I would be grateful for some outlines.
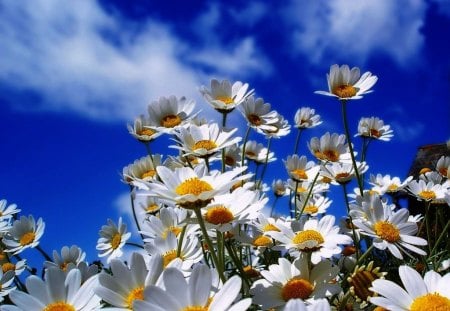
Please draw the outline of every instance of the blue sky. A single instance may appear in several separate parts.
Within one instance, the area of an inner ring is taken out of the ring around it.
[[[0,197],[18,204],[24,213],[44,218],[47,228],[41,245],[49,251],[77,243],[94,259],[98,231],[108,217],[116,220],[126,207],[128,187],[119,181],[122,168],[145,154],[145,149],[128,135],[126,127],[138,114],[145,113],[147,104],[161,96],[175,95],[193,98],[209,119],[218,117],[200,97],[197,89],[214,78],[244,81],[292,123],[294,112],[302,106],[313,107],[325,123],[302,136],[301,152],[307,155],[306,141],[327,131],[343,133],[339,104],[334,99],[314,94],[315,90],[326,90],[326,74],[332,64],[349,64],[371,72],[379,77],[373,93],[349,104],[349,121],[353,134],[361,117],[378,116],[394,129],[392,142],[377,142],[371,145],[368,158],[370,172],[405,177],[418,146],[433,143],[443,143],[449,139],[450,73],[450,5],[448,1],[382,0],[354,1],[346,0],[324,1],[190,1],[76,1],[36,0],[32,2],[5,0],[0,5],[0,110],[1,116]],[[287,178],[280,163],[292,151],[295,135],[293,131],[287,138],[272,143],[279,161],[268,170],[283,172],[269,177]],[[245,128],[240,115],[236,114],[231,121],[233,125]],[[155,145],[154,150],[167,153],[163,143]],[[334,202],[338,209],[342,203]]]

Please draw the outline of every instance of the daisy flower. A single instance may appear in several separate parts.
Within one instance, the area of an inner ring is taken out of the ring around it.
[[[10,270],[4,272],[3,269],[0,269],[0,301],[1,303],[4,299],[3,297],[8,295],[8,294],[16,288],[13,284],[15,275],[15,272]]]
[[[103,272],[98,275],[98,285],[95,290],[96,294],[112,306],[114,310],[133,310],[133,302],[144,299],[144,288],[149,285],[159,284],[162,280],[159,280],[163,270],[162,256],[152,256],[149,262],[148,268],[143,255],[138,253],[134,252],[131,257],[129,266],[117,259],[113,259],[110,264],[111,274]]]
[[[197,265],[193,270],[189,280],[186,280],[182,272],[174,268],[169,268],[163,273],[164,289],[156,286],[149,286],[145,288],[143,301],[135,301],[133,311],[145,311],[150,310],[163,311],[195,310],[200,311],[214,311],[223,310],[244,311],[248,309],[251,303],[251,298],[240,299],[237,303],[242,281],[238,276],[234,276],[225,282],[219,291],[211,294],[213,288],[212,281],[212,274],[209,268],[204,265]]]
[[[256,141],[250,140],[246,143],[245,147],[245,151],[244,154],[246,158],[255,162],[261,164],[266,162],[266,157],[268,163],[271,162],[275,161],[277,159],[274,155],[274,152],[269,152],[267,148],[261,143],[257,143]]]
[[[335,181],[339,184],[345,184],[349,183],[352,179],[356,177],[355,171],[352,163],[346,162],[329,162],[322,166],[321,175]],[[360,176],[368,170],[368,165],[364,162],[360,162],[356,161],[357,170]]]
[[[276,179],[278,180],[273,180],[271,189],[272,187],[273,194],[277,197],[281,197],[287,195],[287,187],[286,182],[280,179]]]
[[[318,194],[323,193],[328,191],[330,187],[328,183],[323,183],[308,181],[307,180],[299,182],[294,181],[290,179],[289,179],[287,183],[287,187],[291,190],[294,195],[294,193],[299,197],[306,197],[312,186],[313,188],[311,194]]]
[[[55,249],[53,252],[53,262],[47,261],[44,262],[44,267],[48,268],[53,267],[57,267],[66,272],[72,269],[77,267],[79,263],[83,262],[87,254],[77,246],[73,244],[70,248],[67,246],[62,247],[60,255]]]
[[[335,221],[335,217],[331,215],[326,215],[319,220],[314,219],[295,221],[292,222],[290,227],[278,225],[280,232],[268,232],[267,234],[276,240],[280,242],[280,246],[276,246],[277,248],[286,249],[296,255],[299,251],[311,253],[311,262],[315,264],[319,263],[324,258],[329,258],[340,253],[341,249],[337,244],[348,244],[352,243],[352,239],[345,235],[339,233],[339,227],[334,225]]]
[[[26,268],[27,267],[25,259],[20,260],[15,263],[9,260],[1,261],[0,262],[1,268],[0,270],[2,270],[4,274],[5,273],[8,271],[12,271],[14,272],[16,276],[20,275]]]
[[[450,272],[443,276],[434,271],[427,271],[423,279],[419,273],[410,267],[404,265],[399,267],[399,272],[400,278],[405,289],[393,282],[388,280],[375,280],[370,290],[377,293],[383,297],[374,297],[369,299],[371,303],[389,310],[396,311],[400,311],[407,310],[411,311],[430,310],[450,310],[450,278]]]
[[[222,173],[215,171],[208,172],[206,166],[201,165],[193,168],[177,168],[173,171],[163,166],[157,166],[157,172],[162,182],[156,181],[147,184],[148,195],[157,196],[162,200],[174,203],[184,208],[191,209],[206,206],[216,195],[225,193],[229,191],[234,183],[240,180],[244,180],[248,176],[244,175],[238,177],[238,175],[245,171],[248,167],[241,167]]]
[[[436,167],[436,171],[442,176],[446,178],[450,178],[450,157],[448,156],[441,156],[437,162]]]
[[[28,293],[14,289],[9,295],[10,299],[16,306],[2,306],[1,310],[10,311],[26,310],[27,311],[55,310],[74,311],[91,311],[99,309],[101,298],[95,295],[94,289],[97,285],[97,277],[92,277],[85,282],[81,284],[81,272],[77,269],[73,269],[68,273],[56,268],[49,268],[46,273],[45,281],[34,275],[30,276],[26,279],[26,286]]]
[[[160,136],[164,132],[158,132],[150,127],[150,123],[148,119],[147,119],[142,115],[140,115],[140,116],[136,118],[133,125],[127,124],[127,128],[130,134],[131,135],[140,142],[147,143],[155,139]]]
[[[396,258],[403,259],[401,251],[409,255],[407,250],[411,251],[420,255],[426,255],[426,252],[416,246],[428,245],[426,240],[415,236],[418,230],[417,223],[408,221],[409,213],[407,209],[403,208],[395,212],[388,206],[382,205],[380,200],[374,200],[375,205],[366,210],[367,219],[359,218],[353,219],[353,223],[361,230],[360,233],[374,238],[373,243],[374,247],[383,250],[388,249]]]
[[[341,161],[348,161],[351,159],[348,145],[346,142],[346,138],[344,134],[340,135],[335,133],[331,134],[327,132],[319,138],[317,137],[313,137],[308,144],[308,147],[312,154],[314,156],[318,159],[324,161],[334,162]]]
[[[175,133],[177,145],[169,146],[172,148],[178,149],[186,154],[204,158],[209,157],[221,150],[229,146],[236,144],[241,141],[241,137],[232,137],[234,133],[239,129],[235,128],[229,131],[222,129],[220,129],[217,123],[212,123],[210,124],[205,124],[200,126],[192,125],[186,128],[181,128],[177,131]]]
[[[123,168],[123,181],[131,185],[140,186],[142,181],[151,181],[157,178],[156,169],[157,166],[161,165],[161,154],[156,154],[152,156],[148,155],[136,160],[131,164]]]
[[[283,309],[283,311],[331,311],[331,307],[327,299],[318,299],[313,302],[313,304],[309,305],[305,304],[301,299],[292,299],[287,302],[287,303]]]
[[[99,252],[99,257],[108,256],[107,262],[109,263],[113,258],[121,257],[123,253],[122,249],[126,242],[131,236],[131,232],[127,232],[127,228],[126,224],[122,223],[122,218],[120,217],[117,225],[110,219],[107,220],[108,224],[103,226],[99,232],[100,238],[98,239],[96,248]]]
[[[141,212],[141,214],[148,215],[154,215],[162,208],[164,204],[163,204],[159,201],[157,197],[155,197],[145,196],[143,200],[144,201],[138,202]]]
[[[304,129],[316,127],[322,123],[320,115],[316,114],[314,109],[307,107],[302,107],[296,111],[294,118],[295,125],[294,126],[300,129]]]
[[[200,87],[200,92],[203,96],[206,101],[216,110],[222,113],[227,113],[233,110],[237,106],[244,102],[246,98],[247,98],[253,94],[254,90],[248,91],[248,84],[237,81],[232,84],[227,80],[219,81],[215,79],[211,79],[211,87],[212,88],[208,89],[204,86]]]
[[[184,96],[178,99],[174,96],[167,97],[162,97],[157,101],[153,101],[148,107],[149,120],[148,118],[149,125],[146,127],[156,131],[171,134],[178,128],[187,124],[196,114],[192,113],[195,107],[195,102],[191,100],[187,100]]]
[[[181,224],[189,217],[186,209],[181,209],[173,207],[165,207],[160,210],[158,217],[151,215],[143,224],[141,233],[145,236],[151,237],[148,239],[144,239],[144,242],[147,242],[157,237],[166,238],[168,233],[171,232],[176,236],[180,234],[184,225],[185,224]]]
[[[418,180],[413,180],[408,183],[407,190],[420,201],[429,201],[440,200],[444,199],[447,189],[440,184],[435,184],[434,182],[430,181],[427,182],[422,179]]]
[[[250,292],[253,296],[253,302],[261,306],[262,310],[267,310],[271,308],[281,308],[288,302],[293,299],[301,299],[309,304],[313,304],[315,299],[330,297],[334,294],[336,294],[341,290],[339,285],[333,281],[336,277],[339,271],[338,267],[332,265],[330,261],[326,260],[321,261],[311,269],[309,268],[310,264],[308,258],[305,254],[301,254],[293,263],[282,257],[278,259],[278,264],[274,264],[270,265],[268,270],[259,271],[264,278],[253,283]]]
[[[222,232],[225,232],[231,230],[233,224],[245,224],[257,218],[260,212],[264,207],[268,201],[268,198],[261,198],[259,192],[248,190],[243,188],[239,188],[232,192],[220,195],[219,195],[214,198],[214,202],[206,206],[202,211],[203,218],[207,227],[216,229]]]
[[[226,166],[233,168],[241,165],[241,160],[242,156],[241,153],[241,149],[237,143],[226,148],[225,155],[225,162]]]
[[[385,125],[383,120],[376,117],[371,117],[369,118],[361,118],[358,125],[358,133],[354,136],[359,136],[374,139],[385,141],[389,141],[393,136],[393,131],[389,125]]]
[[[41,217],[36,222],[33,216],[29,215],[28,217],[24,216],[21,216],[20,219],[14,221],[12,226],[8,232],[4,235],[2,240],[3,244],[7,247],[6,252],[10,252],[15,255],[21,252],[27,248],[33,248],[39,245],[40,239],[44,233],[45,225]]]
[[[310,197],[303,210],[303,215],[317,216],[320,214],[324,214],[330,206],[332,202],[330,199],[320,194],[317,194]],[[304,201],[302,197],[301,199],[297,200],[297,204],[296,208],[300,212],[304,205]]]
[[[260,133],[264,134],[266,138],[280,138],[285,136],[289,134],[291,126],[288,122],[288,120],[285,120],[283,116],[282,116],[277,113],[277,118],[276,116],[277,121],[275,123],[271,124],[271,128],[267,129],[258,128],[257,131]]]
[[[177,257],[178,245],[178,241],[176,235],[169,231],[166,238],[157,237],[151,242],[144,245],[145,250],[146,250],[150,256],[161,255],[163,259],[163,265],[165,268],[177,258],[181,259],[181,268],[185,273],[189,272],[194,264],[200,262],[203,258],[202,250],[199,244],[199,241],[197,237],[192,235],[186,235],[183,240],[182,246],[179,254]]]
[[[369,184],[373,185],[372,190],[381,195],[385,193],[389,193],[390,194],[395,193],[401,191],[406,188],[407,184],[414,178],[411,175],[402,182],[399,177],[392,177],[388,174],[384,176],[380,174],[375,175],[371,174],[370,177]]]
[[[321,168],[312,161],[307,161],[306,155],[300,157],[295,154],[291,156],[288,156],[286,160],[283,160],[286,169],[290,178],[291,178],[295,181],[299,181],[307,180],[312,181]]]
[[[272,111],[270,103],[265,103],[262,98],[255,99],[252,95],[244,101],[238,108],[241,113],[247,121],[248,126],[255,129],[266,130],[275,130],[273,124],[277,123],[279,115],[276,111]]]
[[[366,94],[372,92],[371,88],[377,81],[377,76],[373,76],[371,72],[366,72],[361,76],[359,67],[353,67],[351,70],[348,65],[344,65],[340,66],[336,64],[330,67],[330,71],[327,75],[328,91],[317,91],[314,93],[318,94],[335,97],[346,100],[351,99],[361,99]]]
[[[7,205],[7,200],[3,199],[1,200],[0,201],[0,220],[8,219],[12,217],[15,214],[19,213],[21,210],[17,208],[17,206],[18,205],[14,204]]]

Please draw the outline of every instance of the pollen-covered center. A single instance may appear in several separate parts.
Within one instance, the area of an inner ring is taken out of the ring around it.
[[[3,273],[6,273],[8,271],[13,271],[15,270],[15,266],[14,264],[9,262],[4,262],[6,263],[3,263],[1,268],[2,268]]]
[[[204,216],[205,220],[210,223],[216,225],[223,224],[231,222],[234,218],[234,215],[227,207],[219,205],[221,206],[216,206],[209,209],[207,211]]]
[[[386,221],[378,221],[374,226],[374,230],[377,235],[384,240],[385,240],[391,243],[398,241],[400,238],[400,232],[398,228],[393,224]]]
[[[76,311],[76,310],[73,305],[60,301],[62,302],[54,302],[50,304],[49,304],[41,311]]]
[[[305,207],[304,212],[304,213],[311,214],[317,213],[319,209],[317,206],[313,205],[309,205]]]
[[[216,96],[216,98],[214,99],[222,101],[225,105],[233,104],[234,103],[234,99],[232,97],[228,96],[224,95],[226,96]]]
[[[262,120],[258,115],[254,114],[251,114],[247,115],[247,117],[248,120],[252,125],[259,126],[262,124]]]
[[[213,190],[213,187],[208,183],[196,177],[194,177],[186,180],[176,187],[175,192],[179,195],[189,195],[187,194],[196,195],[196,196],[204,192]]]
[[[168,264],[176,258],[177,258],[177,250],[175,249],[168,251],[164,253],[163,258],[163,266],[166,267],[167,267]],[[181,255],[180,254],[179,258],[183,259]]]
[[[236,159],[234,157],[230,156],[227,156],[226,154],[225,159],[225,164],[229,166],[235,166],[236,164]]]
[[[144,288],[143,286],[139,286],[130,291],[127,297],[125,302],[127,307],[132,309],[133,307],[133,302],[136,300],[144,300]]]
[[[357,92],[357,88],[351,85],[339,85],[341,86],[336,86],[332,91],[333,94],[341,98],[349,98],[355,96]]]
[[[281,230],[274,225],[269,223],[265,225],[262,229],[264,232],[272,231],[281,232],[279,231]]]
[[[156,170],[151,169],[147,171],[143,173],[142,172],[141,179],[151,178],[150,179],[154,177],[156,174]]]
[[[180,311],[208,311],[208,307],[198,306],[189,306],[184,308]]]
[[[181,233],[182,229],[182,228],[175,226],[171,226],[167,228],[162,235],[162,238],[167,238],[168,233],[171,232],[176,236],[177,236]]]
[[[261,235],[257,237],[252,241],[253,246],[258,247],[270,247],[273,243],[272,239],[266,236],[262,235]]]
[[[121,234],[117,232],[117,233],[114,234],[111,240],[111,247],[112,249],[116,249],[120,246],[121,240]]]
[[[409,309],[411,311],[431,310],[435,310],[450,311],[450,299],[447,298],[437,293],[429,293],[419,297],[414,300]]]
[[[180,124],[182,120],[181,119],[178,115],[167,115],[161,119],[160,124],[162,126],[168,128],[172,128]]]
[[[195,143],[192,148],[193,150],[202,149],[211,150],[217,147],[216,143],[214,141],[208,140],[200,140]]]
[[[434,191],[428,190],[424,190],[417,194],[420,196],[420,197],[426,200],[432,200],[436,199],[436,195]]]
[[[353,287],[354,296],[355,295],[359,298],[364,301],[367,301],[367,298],[373,296],[374,294],[373,292],[368,289],[372,286],[373,281],[378,278],[376,274],[370,271],[365,270],[355,273],[351,278],[350,283]]]
[[[308,179],[308,175],[306,174],[305,170],[301,169],[295,169],[290,172],[295,180],[303,180]]]
[[[254,158],[256,157],[256,153],[250,150],[246,151],[245,150],[245,155],[249,158]]]
[[[318,159],[327,161],[336,162],[339,160],[339,152],[336,150],[330,149],[328,149],[321,152],[320,150],[314,152],[314,154]]]
[[[307,299],[312,293],[314,289],[313,285],[307,280],[303,279],[299,278],[301,279],[292,279],[287,282],[283,287],[281,291],[281,295],[284,301],[288,301],[291,299]]]
[[[159,205],[157,204],[152,204],[148,205],[145,209],[146,213],[153,213],[159,210]]]
[[[144,128],[146,129],[142,129],[138,131],[137,130],[137,134],[141,136],[151,136],[156,133],[156,131],[149,128]]]
[[[319,232],[315,230],[305,230],[297,233],[291,241],[295,244],[299,244],[301,249],[302,248],[307,249],[311,249],[316,247],[321,244],[324,243],[324,239],[320,232]]]
[[[350,177],[350,173],[346,172],[344,172],[336,174],[335,178],[337,179],[335,180],[340,180],[349,178]]]
[[[372,128],[369,131],[371,137],[373,137],[377,138],[381,137],[381,132],[376,129]]]
[[[19,243],[23,246],[29,245],[30,244],[34,242],[35,238],[36,237],[34,232],[27,232],[23,234],[19,241]]]
[[[438,171],[442,176],[447,177],[448,172],[448,168],[444,167],[441,168],[440,167]]]
[[[398,189],[399,188],[398,185],[394,184],[392,184],[387,187],[388,192],[396,192]]]

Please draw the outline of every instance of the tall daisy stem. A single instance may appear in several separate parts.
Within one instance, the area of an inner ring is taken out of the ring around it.
[[[294,151],[293,154],[297,154],[298,148],[299,143],[302,130],[303,129],[299,128],[297,134],[294,147]]]
[[[270,138],[269,137],[267,147],[267,151],[265,160],[262,171],[260,177],[258,185],[258,189],[259,189],[261,185],[267,168],[269,155],[270,151],[270,148],[272,139]]]
[[[141,229],[137,216],[135,209],[135,207],[133,195],[133,188],[130,184],[130,200],[133,217],[137,227],[138,231],[140,234],[142,240],[144,240],[144,237],[142,233],[140,233]]]
[[[357,167],[352,143],[348,126],[346,106],[347,106],[347,100],[341,100],[342,114],[342,116],[344,127],[346,137],[349,148],[352,164],[354,168],[357,181],[361,196],[362,194],[363,196],[363,186],[361,178]]]
[[[305,209],[307,205],[313,191],[313,189],[318,178],[320,174],[320,171],[318,171],[313,180],[312,184],[310,185],[308,193],[306,197],[299,215],[297,219],[298,219],[302,216]]]
[[[352,218],[350,215],[350,204],[349,204],[347,188],[346,184],[342,184],[344,194],[347,210],[347,215],[349,219],[352,232],[353,241],[355,246],[357,259],[359,259],[360,255],[359,245],[359,241],[358,241],[355,229],[353,225]]]
[[[209,252],[213,261],[214,264],[218,272],[220,278],[225,284],[226,279],[223,272],[223,267],[219,265],[219,262],[213,246],[212,242],[209,237],[207,231],[201,212],[201,208],[194,208],[195,213],[202,232],[203,237],[205,240],[208,246]]]
[[[184,225],[180,234],[179,241],[178,239],[177,252],[177,257],[179,258],[180,256],[183,242],[186,231],[187,225]]]
[[[241,166],[244,166],[245,154],[246,145],[248,140],[251,128],[252,127],[248,126],[246,132],[244,139],[242,150],[241,162]]]

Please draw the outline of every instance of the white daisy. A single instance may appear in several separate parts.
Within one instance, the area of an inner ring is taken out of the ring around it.
[[[314,93],[318,94],[336,97],[340,99],[361,99],[366,94],[372,92],[371,88],[377,81],[377,76],[373,76],[370,72],[366,72],[360,77],[360,70],[358,67],[354,67],[350,70],[347,64],[340,67],[336,64],[330,67],[330,71],[327,75],[328,91],[317,91]]]
[[[440,184],[435,184],[434,182],[430,181],[427,182],[421,179],[419,180],[413,180],[408,183],[407,190],[414,196],[419,200],[428,201],[443,200],[447,191],[446,187]]]
[[[117,225],[110,219],[107,220],[108,224],[103,226],[99,232],[100,238],[98,239],[96,248],[99,252],[99,257],[108,256],[107,262],[109,263],[113,258],[121,257],[123,253],[122,249],[126,242],[131,236],[131,232],[127,232],[127,228],[126,224],[122,223],[122,218],[120,217]]]
[[[36,223],[33,216],[29,215],[28,217],[24,216],[21,216],[20,219],[14,221],[12,226],[8,232],[4,235],[2,240],[3,244],[7,247],[6,252],[11,252],[15,255],[21,252],[27,248],[32,248],[37,247],[39,243],[42,236],[45,228],[45,224],[40,217]]]
[[[2,270],[4,269],[0,269],[0,301],[1,303],[4,299],[3,297],[8,295],[9,293],[15,289],[15,287],[13,283],[14,282],[15,272],[11,270],[5,271]]]
[[[156,154],[152,156],[148,155],[136,160],[131,164],[123,168],[123,181],[130,184],[140,187],[142,181],[149,181],[153,180],[157,178],[156,169],[157,166],[161,165],[161,154]]]
[[[278,180],[273,180],[272,185],[272,190],[273,194],[277,197],[281,197],[287,195],[287,187],[286,182],[280,179],[276,179]]]
[[[316,114],[314,109],[307,107],[303,107],[299,109],[298,109],[294,117],[295,127],[299,128],[300,129],[312,128],[317,126],[321,124],[322,123],[320,115]]]
[[[15,214],[19,213],[21,210],[17,208],[17,206],[18,205],[14,204],[7,205],[7,200],[3,199],[1,200],[0,201],[0,220],[8,219],[12,217]]]
[[[4,274],[5,273],[8,271],[13,271],[17,277],[18,276],[27,268],[26,262],[26,259],[23,259],[16,262],[11,261],[11,258],[7,259],[9,260],[1,260],[0,262],[1,268],[0,270],[2,270]]]
[[[185,167],[181,168],[177,168],[173,171],[163,166],[157,166],[157,172],[162,182],[156,181],[147,184],[148,195],[155,196],[159,196],[160,199],[168,202],[172,202],[184,208],[195,208],[202,207],[209,203],[216,195],[228,192],[234,183],[247,177],[246,175],[237,176],[245,171],[248,167],[241,167],[222,173],[215,171],[208,172],[206,166],[200,165],[193,169]]]
[[[66,272],[72,269],[77,267],[80,262],[83,262],[87,254],[77,246],[73,244],[70,248],[67,246],[62,247],[61,252],[61,256],[55,249],[53,252],[53,262],[47,261],[44,262],[44,267],[48,268],[53,267],[57,267]]]
[[[315,264],[319,263],[324,258],[329,258],[340,253],[341,249],[337,244],[348,244],[352,243],[352,239],[345,235],[339,233],[339,227],[334,225],[335,221],[335,217],[331,215],[326,215],[319,220],[315,219],[292,221],[290,227],[279,225],[280,232],[268,232],[267,234],[276,240],[280,242],[280,246],[276,246],[276,248],[287,249],[293,254],[297,254],[299,251],[304,252],[311,253],[311,262]]]
[[[212,282],[212,274],[209,268],[204,265],[197,265],[193,270],[188,282],[184,277],[182,272],[174,268],[169,268],[163,273],[164,289],[154,286],[147,286],[144,292],[144,301],[135,301],[133,311],[145,311],[149,310],[160,311],[177,311],[181,310],[212,311],[224,310],[241,311],[247,310],[251,303],[251,298],[241,299],[237,302],[242,282],[238,276],[234,276],[225,282],[221,289],[217,292],[212,291],[213,287]]]
[[[160,132],[171,134],[179,127],[184,126],[196,115],[193,111],[195,107],[195,102],[191,100],[187,100],[184,96],[178,99],[174,96],[167,97],[161,97],[158,101],[154,101],[148,106],[149,122],[148,128]]]
[[[165,204],[163,204],[159,201],[157,197],[155,197],[145,196],[143,200],[143,201],[138,202],[138,204],[140,208],[140,213],[146,215],[153,215],[157,213],[163,206]]]
[[[271,124],[271,128],[267,129],[257,128],[257,132],[264,134],[266,138],[280,138],[285,136],[289,134],[290,132],[291,126],[288,122],[288,120],[284,119],[284,117],[277,113],[276,119],[278,120],[275,123]]]
[[[381,195],[385,193],[391,193],[389,194],[395,193],[401,191],[406,188],[407,184],[414,178],[411,175],[402,182],[399,177],[392,177],[388,174],[384,176],[380,174],[375,175],[371,174],[370,177],[369,184],[373,185],[372,190]]]
[[[279,115],[276,111],[271,110],[271,106],[269,103],[265,103],[261,97],[256,99],[251,95],[248,99],[239,106],[239,110],[247,121],[247,125],[255,129],[266,130],[275,130],[273,124],[277,123]]]
[[[367,219],[359,218],[354,218],[353,223],[361,230],[360,233],[374,238],[373,243],[374,247],[383,250],[388,249],[396,258],[403,259],[401,251],[409,255],[407,251],[411,251],[420,255],[426,255],[426,252],[416,246],[428,245],[426,240],[415,236],[418,230],[417,223],[408,221],[409,213],[407,209],[403,208],[395,212],[388,206],[382,205],[381,200],[374,199],[372,206],[365,211]]]
[[[246,158],[255,162],[261,164],[266,162],[266,157],[268,163],[271,162],[275,161],[277,159],[274,155],[274,152],[270,151],[261,143],[252,140],[248,140],[245,146],[245,150],[244,154]]]
[[[304,303],[301,299],[292,299],[287,302],[287,303],[283,309],[283,311],[330,311],[332,310],[330,305],[327,299],[320,299],[314,300],[312,304],[308,305]]]
[[[393,136],[393,131],[389,125],[385,125],[383,120],[376,117],[371,117],[369,118],[361,118],[358,125],[358,133],[354,136],[359,136],[373,139],[385,141],[389,141]]]
[[[254,90],[248,91],[248,84],[237,81],[232,84],[227,80],[224,80],[220,82],[215,79],[211,79],[211,89],[208,89],[204,86],[200,87],[200,92],[204,98],[213,108],[222,113],[230,112],[237,106],[241,104],[247,98],[253,94]]]
[[[393,282],[388,280],[374,280],[371,290],[384,297],[374,297],[370,299],[371,303],[389,310],[396,311],[401,311],[406,310],[411,311],[434,310],[450,310],[450,272],[443,276],[434,271],[428,271],[423,279],[419,273],[410,267],[404,265],[399,267],[399,275],[405,289]]]
[[[307,180],[299,182],[294,181],[290,179],[289,179],[287,183],[288,188],[291,190],[292,194],[297,193],[295,194],[299,197],[306,197],[312,186],[313,188],[310,194],[320,194],[328,191],[330,187],[328,183],[324,183],[308,181]]]
[[[450,178],[450,157],[448,156],[441,156],[437,161],[435,170],[442,176],[446,178]]]
[[[41,310],[50,311],[60,310],[67,311],[91,311],[99,309],[101,298],[95,295],[94,289],[97,285],[97,277],[92,277],[82,284],[81,273],[78,269],[73,269],[68,273],[56,268],[49,268],[46,273],[45,281],[34,275],[27,278],[26,285],[28,293],[17,290],[12,291],[9,296],[15,306],[2,306],[0,310],[11,311],[43,311]]]
[[[176,236],[180,234],[183,229],[184,224],[182,224],[189,216],[187,210],[174,207],[165,207],[160,210],[158,217],[151,215],[143,224],[141,233],[145,236],[147,236],[151,239],[144,239],[144,242],[148,242],[157,237],[166,238],[168,233],[171,232]]]
[[[257,280],[251,287],[250,292],[253,296],[254,303],[260,305],[262,309],[266,310],[272,308],[281,308],[288,302],[293,299],[301,299],[309,304],[316,299],[330,297],[334,294],[336,294],[341,290],[339,285],[333,281],[337,275],[339,271],[338,267],[332,265],[329,260],[323,260],[311,269],[308,258],[305,254],[301,254],[292,264],[286,259],[282,257],[278,259],[278,264],[270,265],[268,270],[259,271],[264,279]]]
[[[130,134],[136,139],[141,142],[146,143],[147,143],[155,139],[160,136],[164,132],[158,132],[150,127],[149,128],[150,124],[149,120],[142,115],[140,115],[140,116],[136,118],[133,125],[127,124],[127,128]]]
[[[304,215],[317,216],[320,214],[324,214],[330,206],[333,201],[326,197],[320,194],[316,194],[312,196],[311,196],[305,206],[304,201],[305,198],[301,198],[298,200],[296,200],[297,204],[297,210],[300,212],[304,205],[303,214]]]
[[[212,123],[210,124],[205,124],[200,126],[192,125],[186,128],[181,128],[177,131],[175,133],[177,145],[172,145],[171,148],[179,149],[187,155],[192,155],[198,157],[209,157],[221,150],[229,146],[236,144],[241,141],[241,137],[232,137],[234,133],[239,129],[237,128],[227,131],[223,129],[220,129],[217,123]]]
[[[308,144],[308,147],[312,154],[314,156],[318,159],[324,161],[334,162],[341,161],[345,161],[349,162],[351,158],[349,148],[346,139],[345,135],[340,135],[336,133],[331,134],[327,132],[319,138],[317,137],[313,137]]]
[[[295,154],[291,156],[288,156],[286,160],[283,160],[286,169],[290,178],[291,178],[295,181],[299,181],[307,180],[312,181],[320,170],[320,166],[318,166],[312,161],[307,161],[306,155],[300,157]]]
[[[241,153],[241,149],[237,143],[226,148],[225,155],[225,162],[226,166],[233,168],[241,165],[241,160],[242,156]]]
[[[353,164],[348,162],[329,162],[322,166],[321,175],[335,181],[339,184],[345,184],[349,183],[352,179],[356,177],[356,176]],[[368,166],[366,162],[362,162],[356,161],[357,170],[360,176],[368,170]]]

